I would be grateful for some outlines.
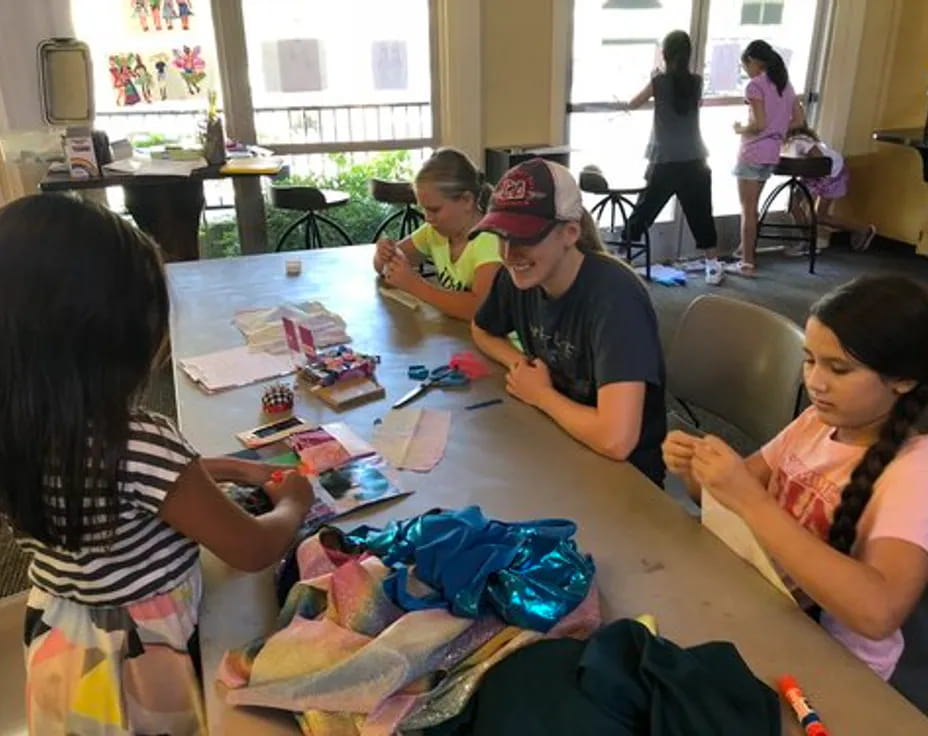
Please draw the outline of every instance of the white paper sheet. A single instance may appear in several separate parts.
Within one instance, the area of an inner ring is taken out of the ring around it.
[[[265,352],[252,352],[246,345],[234,348],[179,360],[182,369],[199,385],[209,393],[246,385],[259,381],[294,373],[298,369],[289,353],[273,354]]]
[[[190,160],[152,159],[130,158],[117,161],[104,165],[104,170],[113,173],[126,173],[141,176],[145,175],[158,176],[190,176],[193,171],[207,166],[206,160],[202,158]]]
[[[451,414],[444,410],[406,408],[390,411],[384,418],[382,423],[375,428],[372,444],[391,464],[398,468],[420,472],[427,472],[434,468],[443,457],[450,428]]]
[[[709,86],[711,91],[716,92],[736,91],[739,87],[740,63],[741,48],[738,43],[723,42],[713,46],[710,53],[709,76]]]
[[[707,490],[703,489],[701,494],[702,516],[702,524],[712,532],[734,552],[754,567],[776,588],[795,603],[794,598],[766,553],[757,541],[747,524],[737,515],[720,504]]]

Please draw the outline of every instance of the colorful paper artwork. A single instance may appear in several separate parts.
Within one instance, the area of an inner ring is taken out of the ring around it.
[[[170,56],[166,53],[155,53],[150,57],[155,73],[155,78],[157,89],[157,96],[160,101],[164,101],[168,99],[168,83],[167,74],[170,61]]]
[[[179,71],[187,87],[189,94],[196,95],[200,93],[200,84],[206,77],[205,69],[206,64],[201,55],[201,46],[190,47],[185,45],[180,49],[173,49],[174,59],[173,64]]]
[[[137,55],[133,53],[114,54],[109,57],[109,69],[112,80],[112,84],[117,96],[117,106],[131,106],[137,104],[141,99],[136,83],[137,79],[135,73],[135,60]]]
[[[175,30],[175,21],[179,21],[179,28],[183,30],[190,30],[190,19],[193,15],[193,3],[188,0],[128,0],[132,16],[138,23],[140,28],[143,32],[169,30]]]
[[[202,58],[200,46],[184,47],[173,50],[173,57],[164,51],[149,55],[147,59],[137,52],[115,53],[108,57],[109,70],[118,107],[129,107],[142,102],[149,103],[168,100],[169,96],[169,72],[173,68],[183,81],[188,95],[193,96],[201,94],[202,90],[201,85],[206,76],[206,61]]]

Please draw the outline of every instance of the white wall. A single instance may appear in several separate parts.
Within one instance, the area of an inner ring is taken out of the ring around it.
[[[4,113],[0,120],[0,130],[33,130],[46,128],[41,112],[36,54],[36,46],[45,38],[73,36],[73,29],[70,13],[70,3],[62,0],[34,0],[15,2],[4,0],[0,4],[0,100],[0,113]]]

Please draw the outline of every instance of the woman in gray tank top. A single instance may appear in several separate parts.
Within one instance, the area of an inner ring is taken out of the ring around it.
[[[724,276],[722,266],[718,259],[716,230],[712,212],[711,187],[711,171],[706,162],[708,152],[702,140],[699,125],[702,78],[690,71],[691,42],[687,32],[679,30],[667,34],[662,43],[664,66],[632,100],[620,106],[625,109],[637,108],[654,98],[654,122],[646,153],[649,163],[646,175],[647,187],[641,195],[628,221],[627,236],[632,240],[639,239],[672,196],[677,196],[698,248],[704,251],[706,282],[712,285],[720,284]]]

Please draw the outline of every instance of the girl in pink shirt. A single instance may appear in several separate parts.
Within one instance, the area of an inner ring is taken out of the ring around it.
[[[718,437],[697,438],[682,432],[669,433],[663,448],[667,468],[682,477],[697,500],[703,487],[744,520],[784,574],[801,605],[820,614],[821,625],[884,679],[890,679],[905,645],[900,627],[913,611],[928,582],[928,436],[919,433],[919,423],[928,405],[928,291],[902,276],[861,277],[829,293],[813,306],[806,325],[804,381],[812,406],[758,452],[743,460]]]
[[[753,276],[755,272],[755,253],[759,197],[766,181],[772,173],[779,159],[780,148],[789,129],[801,123],[804,117],[800,104],[788,79],[788,72],[781,56],[766,41],[756,40],[748,45],[741,57],[742,64],[750,79],[745,92],[746,102],[749,106],[749,120],[746,126],[740,122],[734,123],[734,132],[742,137],[738,160],[733,172],[738,179],[738,189],[741,206],[741,242],[736,252],[742,258],[725,270],[738,275]]]

